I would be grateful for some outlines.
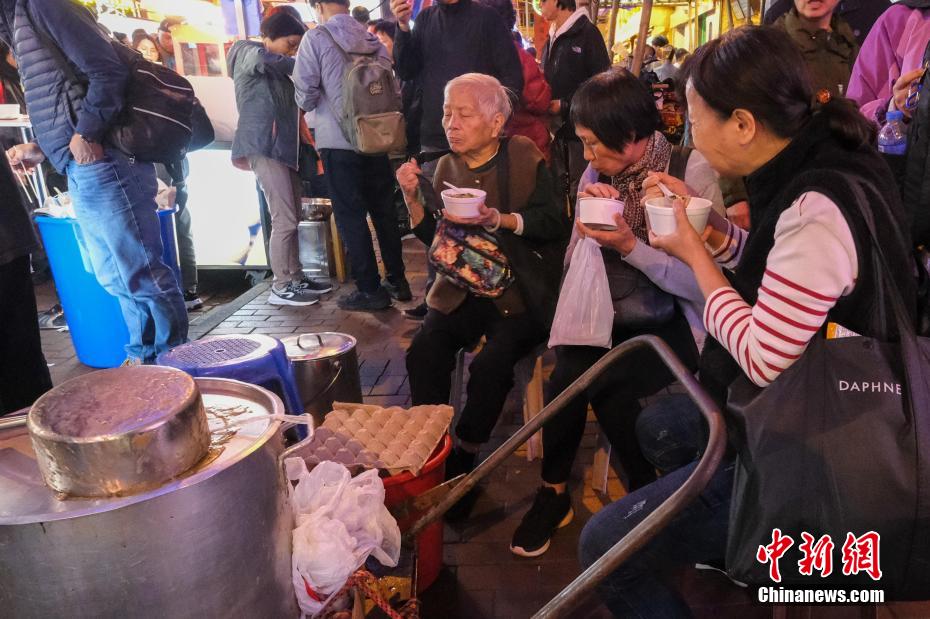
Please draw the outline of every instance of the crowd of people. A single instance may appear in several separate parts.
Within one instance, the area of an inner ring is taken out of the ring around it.
[[[723,410],[738,386],[772,394],[795,364],[802,365],[832,322],[861,337],[892,343],[906,332],[884,308],[886,290],[896,290],[916,330],[919,307],[914,248],[926,240],[912,225],[919,204],[901,204],[898,177],[875,148],[876,131],[894,110],[915,124],[930,41],[930,4],[922,0],[895,3],[809,0],[776,3],[766,17],[773,25],[738,27],[688,53],[654,37],[641,76],[615,64],[596,25],[574,0],[542,0],[538,8],[551,27],[538,59],[523,47],[510,0],[440,0],[413,18],[410,0],[391,0],[392,20],[371,21],[367,11],[350,10],[349,0],[311,0],[319,24],[309,30],[294,11],[279,8],[263,17],[260,40],[237,41],[227,55],[240,116],[232,151],[233,165],[254,172],[271,212],[269,304],[310,306],[331,288],[305,278],[297,250],[301,155],[318,153],[340,235],[347,247],[355,289],[337,302],[346,311],[375,311],[415,298],[406,276],[393,193],[399,187],[411,228],[430,260],[424,303],[407,314],[422,321],[405,356],[413,405],[447,403],[458,351],[473,350],[465,405],[454,427],[455,446],[446,465],[447,479],[473,470],[514,384],[514,366],[547,345],[557,306],[590,303],[590,298],[563,298],[563,279],[579,243],[598,243],[614,312],[609,335],[613,346],[645,333],[665,340]],[[162,260],[154,204],[155,170],[107,145],[106,133],[120,107],[127,72],[102,31],[68,0],[32,2],[32,22],[21,19],[22,2],[0,0],[0,35],[16,57],[38,142],[8,150],[9,162],[33,167],[46,158],[66,177],[97,276],[120,303],[130,329],[127,362],[144,363],[188,338],[184,291],[196,293],[196,269],[179,284]],[[668,370],[648,352],[626,356],[570,402],[544,429],[541,485],[509,544],[513,553],[530,558],[547,552],[552,536],[574,517],[568,486],[590,405],[617,458],[629,495],[594,515],[579,540],[582,564],[591,564],[684,484],[706,446],[707,434],[698,408],[684,395],[664,395],[644,410],[639,402],[674,382]],[[615,616],[688,616],[687,604],[666,578],[669,568],[699,562],[724,565],[738,462],[729,451],[700,497],[599,587]],[[41,356],[32,305],[9,302],[26,297],[34,237],[20,203],[4,198],[0,230],[0,306],[3,328],[0,376],[22,388],[0,398],[4,411],[16,410],[49,387],[48,370],[14,362],[27,349]],[[347,123],[346,100],[354,96],[346,69],[361,56],[373,71],[394,72],[406,149],[364,153]],[[552,401],[607,352],[606,347],[560,341],[545,398]],[[658,236],[651,229],[645,202],[664,193],[706,199],[712,207],[706,230],[694,230],[682,200],[674,204],[676,231]],[[172,66],[174,51],[167,19],[154,35],[136,31],[127,42],[149,60]],[[613,227],[592,227],[577,219],[577,199],[618,199],[624,206]],[[34,24],[38,23],[90,83],[84,94],[72,91]],[[687,118],[682,144],[668,132],[657,96],[676,89]],[[441,194],[447,187],[484,192],[476,216],[464,217],[445,210]],[[471,492],[448,513],[450,519],[467,517],[476,496]],[[376,260],[368,219],[377,235],[384,276]],[[4,164],[0,182],[12,189],[13,178]]]

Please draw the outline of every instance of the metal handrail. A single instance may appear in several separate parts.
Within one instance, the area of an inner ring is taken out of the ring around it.
[[[702,491],[718,467],[726,446],[726,432],[722,416],[713,400],[706,393],[692,374],[664,341],[654,335],[644,335],[630,339],[613,348],[505,442],[470,473],[446,482],[452,488],[413,525],[407,534],[408,538],[413,538],[427,526],[439,518],[479,482],[502,463],[581,392],[585,390],[621,357],[641,348],[651,348],[684,387],[688,395],[696,404],[707,421],[709,429],[709,440],[703,455],[695,469],[682,486],[620,541],[571,583],[535,615],[534,619],[563,617],[589,595],[597,584],[670,522],[675,515]]]
[[[726,447],[726,431],[723,418],[715,403],[664,342],[654,336],[644,336],[630,341],[640,340],[637,347],[647,345],[652,347],[685,388],[688,395],[697,405],[709,426],[709,437],[707,447],[693,472],[678,489],[655,510],[534,615],[532,619],[552,619],[565,616],[590,594],[598,584],[670,523],[677,514],[701,493],[718,468]],[[624,351],[611,358],[620,357]],[[597,364],[590,369],[598,368]]]

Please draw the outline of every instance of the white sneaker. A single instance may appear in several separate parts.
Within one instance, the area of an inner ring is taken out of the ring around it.
[[[292,282],[279,289],[277,286],[273,285],[269,294],[268,303],[274,305],[303,306],[313,305],[319,301],[319,295]]]

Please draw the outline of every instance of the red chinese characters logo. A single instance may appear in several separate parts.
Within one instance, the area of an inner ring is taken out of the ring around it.
[[[847,533],[842,549],[842,575],[852,576],[864,573],[877,582],[882,576],[879,557],[880,534],[874,531],[870,531],[858,537],[852,533]],[[798,549],[802,555],[798,563],[798,573],[803,576],[812,576],[816,570],[823,579],[829,576],[834,572],[833,553],[835,545],[830,535],[824,535],[818,538],[807,532],[802,532]],[[781,582],[782,578],[779,561],[794,544],[794,539],[789,535],[783,534],[780,528],[774,528],[772,534],[772,542],[758,547],[756,558],[759,563],[769,565],[769,577],[774,582]]]
[[[794,544],[794,540],[789,536],[783,536],[780,529],[774,528],[772,536],[772,542],[767,545],[760,545],[757,552],[756,558],[761,564],[769,563],[769,572],[771,580],[775,582],[781,582],[781,575],[779,567],[779,560],[788,550]]]
[[[882,575],[879,558],[879,551],[880,535],[874,531],[870,531],[857,538],[853,533],[848,533],[842,548],[842,558],[843,562],[842,573],[846,575],[854,575],[864,572],[877,582]]]
[[[806,532],[802,532],[801,536],[803,540],[798,549],[803,553],[802,559],[798,562],[800,575],[811,576],[815,569],[820,572],[821,577],[828,577],[833,571],[832,551],[834,547],[834,543],[828,534],[815,541],[814,536]]]

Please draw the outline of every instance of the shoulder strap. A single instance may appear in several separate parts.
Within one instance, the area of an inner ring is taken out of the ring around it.
[[[349,64],[353,64],[352,56],[366,57],[371,56],[377,56],[377,51],[369,54],[358,52],[350,52],[346,50],[338,43],[330,30],[326,26],[321,24],[316,28],[322,30],[330,39],[335,47],[342,55]]]
[[[510,202],[510,172],[509,150],[508,148],[509,138],[506,137],[501,140],[498,154],[499,158],[497,165],[498,196],[500,203],[498,206],[498,210],[503,213],[511,213]]]
[[[668,174],[680,180],[684,180],[688,162],[693,151],[693,148],[679,145],[675,145],[672,149],[668,167]]]

